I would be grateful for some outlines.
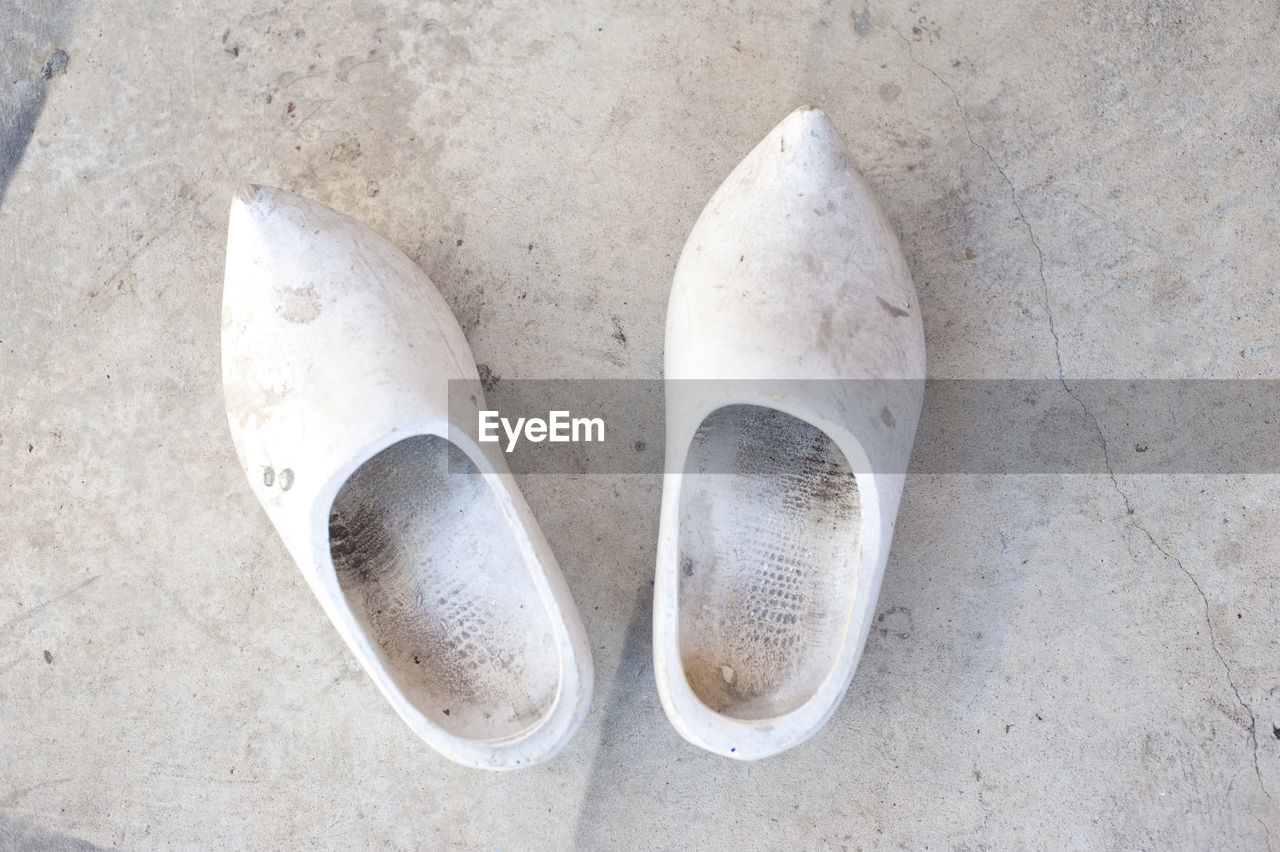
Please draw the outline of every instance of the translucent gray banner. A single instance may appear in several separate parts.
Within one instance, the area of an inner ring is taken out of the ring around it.
[[[834,439],[855,472],[938,474],[1189,473],[1280,473],[1280,380],[931,380],[925,381],[493,380],[484,383],[450,382],[449,410],[453,443],[504,461],[514,474],[663,473],[668,427],[676,440],[717,442],[721,450],[698,455],[701,473],[752,473],[778,470],[778,458],[766,458],[773,443],[793,453],[802,442]],[[698,424],[666,423],[667,403],[675,399],[681,412],[728,409]],[[923,400],[909,458],[899,444],[909,435],[916,403]],[[475,470],[460,453],[451,465],[455,471]],[[864,452],[851,452],[850,438]]]

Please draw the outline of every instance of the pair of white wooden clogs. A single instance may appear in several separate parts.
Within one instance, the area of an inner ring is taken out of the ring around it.
[[[871,625],[921,403],[925,343],[914,288],[895,236],[830,121],[809,106],[789,115],[741,163],[713,196],[688,238],[675,275],[666,320],[666,460],[654,600],[654,663],[659,695],[672,724],[687,740],[719,754],[750,761],[801,744],[827,721],[848,687]],[[443,756],[472,767],[511,770],[544,761],[568,742],[588,712],[594,674],[583,624],[550,549],[495,445],[476,443],[450,427],[449,380],[479,381],[471,351],[449,307],[425,274],[390,242],[342,214],[283,191],[253,186],[240,191],[231,206],[222,323],[223,381],[232,437],[250,485],[339,633],[404,722]],[[753,465],[734,473],[735,458]]]

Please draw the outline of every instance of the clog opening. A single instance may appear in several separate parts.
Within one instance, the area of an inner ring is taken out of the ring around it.
[[[535,725],[553,706],[559,683],[559,660],[551,626],[494,491],[462,451],[442,436],[427,435],[407,438],[384,449],[362,464],[340,489],[330,511],[330,549],[339,584],[352,613],[371,638],[383,664],[405,698],[426,717],[455,736],[487,741],[515,735]]]
[[[678,541],[679,648],[688,685],[703,703],[718,713],[746,720],[772,718],[795,710],[814,695],[838,659],[845,637],[860,556],[860,501],[855,477],[843,453],[821,429],[786,413],[755,405],[732,405],[711,412],[696,432],[683,472]]]

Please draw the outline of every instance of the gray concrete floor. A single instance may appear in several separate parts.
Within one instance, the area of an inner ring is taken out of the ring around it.
[[[503,776],[465,770],[441,760],[399,722],[330,627],[246,486],[227,436],[219,382],[219,310],[226,211],[235,187],[248,179],[301,192],[365,221],[407,251],[436,281],[461,320],[478,359],[504,378],[657,377],[667,291],[681,243],[712,190],[775,121],[805,101],[825,106],[899,230],[919,288],[933,377],[1277,377],[1280,10],[1274,2],[862,3],[433,2],[78,4],[0,0],[2,95],[0,162],[0,845],[611,847],[1275,848],[1280,842],[1279,478],[1275,476],[911,476],[879,607],[891,627],[874,630],[848,696],[827,728],[800,749],[754,765],[724,761],[683,742],[666,722],[651,678],[649,615],[660,478],[641,476],[530,476],[520,482],[561,562],[585,618],[597,665],[597,701],[581,734],[546,766]]]

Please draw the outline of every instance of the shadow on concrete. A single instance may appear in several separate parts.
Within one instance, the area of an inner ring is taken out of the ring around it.
[[[66,852],[95,852],[104,848],[74,837],[36,827],[17,820],[0,816],[0,849],[22,852],[29,850],[66,850]]]
[[[64,43],[70,32],[75,9],[72,2],[57,2],[34,4],[17,3],[15,9],[8,2],[0,4],[0,98],[0,205],[4,203],[7,187],[19,164],[34,132],[49,90],[59,76],[66,73],[71,60],[64,48]]]
[[[598,849],[616,845],[618,838],[611,833],[610,812],[619,807],[628,807],[627,797],[620,796],[617,774],[634,764],[633,756],[637,748],[652,748],[652,742],[635,742],[637,738],[648,741],[655,735],[646,716],[651,716],[652,707],[646,707],[646,702],[657,702],[653,678],[652,651],[652,624],[653,584],[647,581],[638,593],[625,635],[622,653],[603,713],[601,745],[594,758],[578,811],[578,822],[573,846],[578,849]]]

